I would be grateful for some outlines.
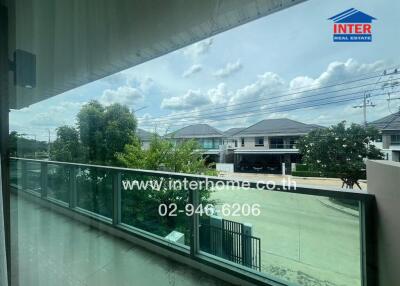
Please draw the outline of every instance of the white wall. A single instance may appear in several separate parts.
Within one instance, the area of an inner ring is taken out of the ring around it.
[[[368,192],[375,195],[376,199],[377,211],[374,217],[376,218],[377,242],[377,251],[378,257],[375,265],[378,269],[378,281],[381,286],[399,285],[400,277],[400,186],[400,163],[391,161],[374,161],[368,160],[367,166]]]
[[[217,163],[216,166],[216,170],[218,171],[225,172],[229,172],[233,173],[234,171],[234,164],[226,163]]]
[[[264,138],[264,146],[255,146],[255,137],[244,137],[245,142],[245,144],[242,148],[241,141],[241,137],[239,137],[237,138],[238,142],[238,146],[237,149],[256,150],[270,149],[269,148],[269,141],[267,136],[259,136]]]

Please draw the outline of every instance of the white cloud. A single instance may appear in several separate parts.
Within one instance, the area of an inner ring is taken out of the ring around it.
[[[278,75],[274,73],[270,72],[266,72],[265,74],[259,75],[256,81],[237,90],[234,95],[230,98],[229,103],[234,104],[242,103],[250,101],[255,101],[261,99],[266,99],[267,96],[271,94],[279,93],[283,92],[286,88],[285,83],[282,78]]]
[[[195,64],[190,67],[190,68],[183,72],[182,76],[185,78],[189,77],[196,73],[200,72],[202,70],[202,66],[197,64]]]
[[[105,105],[109,105],[114,103],[118,103],[126,105],[131,106],[135,104],[144,98],[143,94],[139,89],[128,86],[123,86],[119,87],[115,90],[109,89],[105,90],[100,98],[100,102]]]
[[[290,81],[289,85],[289,89],[292,90],[294,90],[304,88],[308,88],[314,84],[314,79],[311,78],[307,76],[298,76]]]
[[[320,74],[316,79],[306,76],[302,76],[294,78],[289,85],[294,88],[301,87],[307,87],[316,88],[337,82],[344,82],[362,75],[369,73],[378,71],[383,69],[385,65],[383,61],[377,61],[373,63],[367,64],[361,64],[351,58],[344,62],[336,61],[329,64],[326,70]]]
[[[336,61],[328,65],[326,69],[314,78],[306,75],[300,75],[286,82],[279,74],[268,72],[260,75],[252,82],[235,90],[229,90],[225,83],[220,83],[215,87],[204,91],[198,90],[190,90],[182,96],[165,99],[162,103],[162,108],[172,110],[175,120],[169,124],[189,124],[195,122],[209,122],[213,125],[227,127],[247,125],[266,118],[280,118],[284,117],[309,123],[328,125],[346,119],[356,122],[360,122],[360,111],[352,108],[354,101],[347,101],[324,105],[324,103],[343,99],[334,97],[342,94],[346,99],[346,93],[361,90],[337,91],[349,86],[342,86],[310,92],[306,92],[307,90],[334,84],[335,83],[349,81],[355,78],[360,78],[367,74],[381,69],[384,64],[380,61],[368,64],[362,64],[350,59],[343,62]],[[374,108],[375,111],[382,115],[386,114],[385,110]],[[330,94],[322,94],[327,91],[335,91]],[[314,108],[305,108],[314,104]],[[251,113],[251,117],[242,117]],[[377,81],[373,78],[372,82]],[[220,109],[215,110],[216,106]],[[297,93],[292,95],[293,91]]]
[[[43,112],[34,115],[30,122],[31,125],[42,127],[57,127],[62,125],[67,124],[64,117],[56,116],[55,112]]]
[[[191,45],[187,47],[183,50],[183,54],[193,59],[197,59],[200,55],[202,55],[206,54],[209,50],[213,43],[213,39],[211,38],[204,40]]]
[[[219,83],[216,88],[212,88],[207,91],[207,95],[210,101],[213,104],[221,105],[222,104],[227,103],[227,102],[229,98],[232,94],[230,91],[229,92],[225,83]]]
[[[232,62],[227,63],[226,66],[216,71],[213,75],[217,77],[221,77],[222,78],[227,77],[234,73],[238,71],[242,68],[242,65],[239,58],[237,61],[232,63]]]
[[[212,102],[210,100],[206,93],[205,95],[199,91],[201,90],[188,90],[184,95],[163,99],[162,103],[161,104],[161,108],[166,109],[174,110],[176,111],[185,110],[189,110],[197,108],[208,104]]]

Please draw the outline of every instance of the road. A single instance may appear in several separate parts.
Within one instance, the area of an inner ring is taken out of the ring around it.
[[[289,175],[284,175],[286,176],[273,174],[251,173],[225,173],[221,172],[220,175],[225,178],[229,178],[237,180],[260,181],[273,181],[278,184],[282,182],[283,178],[286,182],[290,178],[291,182],[295,181],[299,185],[306,185],[334,187],[341,188],[342,186],[342,181],[337,178],[327,178],[305,177],[297,177]],[[367,189],[366,181],[362,180],[359,182],[362,189]],[[359,188],[355,186],[357,189]]]
[[[225,218],[236,221],[253,225],[253,236],[261,238],[262,260],[262,272],[277,278],[303,285],[314,286],[335,286],[342,285],[355,286],[360,285],[360,245],[358,217],[350,215],[328,207],[321,202],[328,198],[304,195],[257,190],[231,189],[219,189],[212,193],[212,198],[218,200],[220,204],[246,203],[251,204],[258,203],[261,207],[260,216],[230,216]]]

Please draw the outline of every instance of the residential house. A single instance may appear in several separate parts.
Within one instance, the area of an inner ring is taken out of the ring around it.
[[[149,132],[145,130],[138,128],[136,131],[136,133],[140,140],[142,147],[143,150],[148,150],[150,147],[150,143],[154,135],[154,133]]]
[[[298,139],[313,130],[322,127],[314,124],[307,124],[284,118],[280,119],[271,119],[263,120],[255,124],[236,133],[232,136],[237,143],[237,146],[234,151],[234,163],[236,171],[241,171],[278,173],[282,173],[282,163],[285,163],[285,171],[290,172],[292,163],[299,163],[301,158],[299,152],[296,147],[296,143]]]
[[[220,147],[222,143],[224,136],[223,132],[207,124],[196,124],[194,125],[190,125],[177,130],[171,133],[166,135],[165,138],[172,140],[176,145],[184,141],[193,139],[199,143],[201,151],[206,157],[208,162],[219,162],[220,154]]]
[[[236,134],[246,128],[243,127],[239,127],[241,128],[231,128],[225,131],[224,130],[224,135],[223,144],[226,148],[230,149],[234,149],[238,147],[238,143],[236,139],[235,137],[234,139],[234,134]]]
[[[400,110],[395,113],[369,123],[370,126],[374,126],[380,130],[382,134],[382,139],[380,143],[375,143],[376,146],[382,150],[385,155],[386,159],[398,162],[400,161]]]

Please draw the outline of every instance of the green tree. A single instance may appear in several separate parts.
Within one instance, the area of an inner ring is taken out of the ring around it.
[[[34,158],[37,153],[43,153],[47,152],[48,144],[47,142],[39,141],[34,139],[30,139],[23,137],[27,134],[20,134],[16,131],[12,131],[9,135],[9,148],[11,156],[30,157]]]
[[[350,125],[347,129],[344,121],[336,125],[326,128],[322,128],[314,130],[307,135],[300,139],[297,145],[302,155],[302,161],[309,167],[311,171],[315,171],[325,176],[338,176],[347,187],[352,188],[355,184],[360,188],[358,181],[365,176],[365,159],[383,159],[382,153],[371,143],[378,138],[379,134],[378,130],[372,127],[365,127],[355,124]]]
[[[85,162],[83,147],[79,140],[79,132],[74,127],[68,126],[62,126],[57,129],[57,136],[56,140],[52,144],[50,154],[50,158],[55,161],[70,162]]]
[[[152,189],[142,190],[138,189],[130,190],[124,190],[123,195],[123,199],[125,203],[123,207],[123,220],[133,225],[162,236],[166,235],[172,230],[177,230],[185,234],[186,239],[189,239],[189,229],[187,221],[188,218],[184,215],[162,217],[158,213],[159,206],[163,204],[169,206],[176,203],[177,209],[184,210],[186,205],[187,207],[190,190],[171,185],[169,179],[178,182],[178,179],[170,178],[166,175],[155,175],[143,173],[143,174],[124,175],[124,180],[136,180],[145,182],[154,181],[161,183],[159,189]],[[207,166],[203,157],[199,151],[200,147],[197,142],[190,140],[175,145],[169,140],[154,136],[151,142],[149,150],[142,150],[139,139],[134,139],[132,143],[125,146],[124,152],[117,154],[117,158],[123,166],[131,168],[155,170],[160,170],[185,173],[215,175],[216,171]],[[204,187],[199,189],[200,202],[203,206],[214,202],[210,200],[211,190]]]
[[[201,149],[198,143],[193,140],[188,140],[178,144],[173,144],[170,140],[159,138],[161,137],[155,135],[152,139],[148,150],[142,150],[140,142],[137,138],[133,138],[131,144],[126,145],[123,152],[117,154],[118,161],[125,167],[134,168],[154,170],[164,170],[174,172],[197,174],[215,175],[216,171],[210,168],[210,165],[207,165],[202,155],[198,150]]]
[[[105,107],[96,101],[92,101],[83,106],[77,116],[80,138],[85,151],[88,163],[95,164],[100,164],[113,165],[117,164],[115,153],[124,151],[124,146],[132,142],[132,138],[134,138],[137,124],[134,115],[130,112],[128,107],[120,104],[115,104]]]
[[[9,146],[10,154],[11,156],[15,156],[17,155],[18,147],[18,136],[19,136],[17,132],[15,131],[11,131],[9,137]]]

